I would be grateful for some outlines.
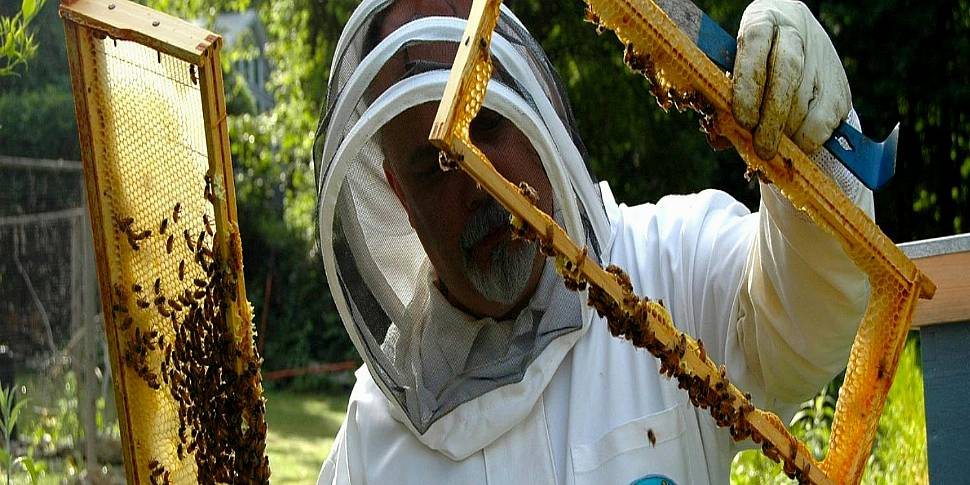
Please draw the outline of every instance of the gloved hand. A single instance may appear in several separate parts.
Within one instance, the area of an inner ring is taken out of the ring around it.
[[[826,32],[803,3],[786,0],[756,0],[748,6],[743,15],[738,35],[737,52],[733,74],[733,112],[737,121],[752,132],[755,151],[761,157],[766,159],[775,156],[783,131],[807,154],[812,155],[847,116],[851,105],[851,92],[840,59]]]

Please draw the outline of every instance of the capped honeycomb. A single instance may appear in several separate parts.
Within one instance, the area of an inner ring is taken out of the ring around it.
[[[228,145],[219,56],[221,38],[192,25],[129,2],[80,0],[60,5],[65,26],[104,315],[128,483],[268,483],[269,471],[265,449],[265,409],[259,374],[260,360],[253,346],[251,308],[245,296],[242,255]]]
[[[728,139],[748,165],[748,171],[777,186],[788,199],[821,227],[834,235],[857,266],[868,274],[872,290],[869,304],[852,347],[845,379],[838,399],[827,457],[819,463],[804,445],[794,438],[776,415],[753,407],[749,395],[732,385],[724,369],[707,356],[702,343],[678,331],[662,302],[635,295],[623,269],[613,266],[604,270],[549,217],[534,207],[534,190],[523,184],[518,187],[502,177],[468,137],[469,124],[482,104],[489,71],[488,42],[497,17],[500,0],[476,0],[429,138],[441,151],[442,169],[462,168],[510,212],[514,235],[536,241],[544,254],[553,258],[567,288],[580,291],[588,288],[588,304],[606,317],[611,333],[647,350],[660,360],[660,372],[677,381],[696,407],[708,410],[719,426],[726,427],[734,440],[752,439],[770,459],[783,464],[786,474],[802,483],[859,483],[918,297],[931,298],[936,287],[857,206],[788,139],[782,138],[778,154],[771,160],[760,159],[753,150],[751,134],[738,125],[731,114],[731,79],[711,62],[659,7],[647,0],[588,0],[587,20],[613,31],[625,48],[624,58],[630,67],[650,79],[651,93],[663,109],[693,110],[699,113],[703,130],[711,137]]]

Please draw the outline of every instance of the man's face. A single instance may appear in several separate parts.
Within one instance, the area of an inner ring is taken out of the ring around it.
[[[465,311],[476,316],[504,317],[518,311],[528,300],[537,285],[544,261],[532,242],[512,240],[506,211],[460,169],[443,173],[438,164],[438,151],[426,140],[437,108],[437,103],[429,103],[409,109],[390,122],[383,130],[381,143],[386,156],[385,169],[388,181],[406,210],[408,217],[435,269],[438,285],[449,301]],[[539,194],[538,208],[550,215],[553,211],[553,192],[538,155],[529,140],[510,121],[490,110],[483,109],[472,125],[471,138],[504,177],[514,183],[525,181]]]

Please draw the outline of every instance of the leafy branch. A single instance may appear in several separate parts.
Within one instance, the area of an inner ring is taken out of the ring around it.
[[[46,0],[22,0],[21,11],[12,17],[0,17],[0,77],[19,74],[14,70],[21,64],[26,65],[27,60],[31,58],[36,51],[37,47],[33,34],[27,32],[27,27],[44,4]]]
[[[13,453],[11,446],[11,440],[12,434],[21,410],[26,401],[24,400],[17,401],[16,397],[16,393],[13,387],[5,389],[0,385],[0,434],[2,434],[4,446],[0,453],[0,459],[3,463],[6,471],[6,481],[7,485],[11,485],[11,471],[14,464]],[[23,460],[19,458],[15,461],[20,464]]]

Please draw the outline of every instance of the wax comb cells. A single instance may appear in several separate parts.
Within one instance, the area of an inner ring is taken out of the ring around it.
[[[251,308],[246,300],[219,60],[221,38],[188,23],[135,4],[119,1],[80,0],[60,6],[65,26],[102,299],[128,483],[268,483],[269,467],[264,451],[266,429],[258,357],[252,343]]]

